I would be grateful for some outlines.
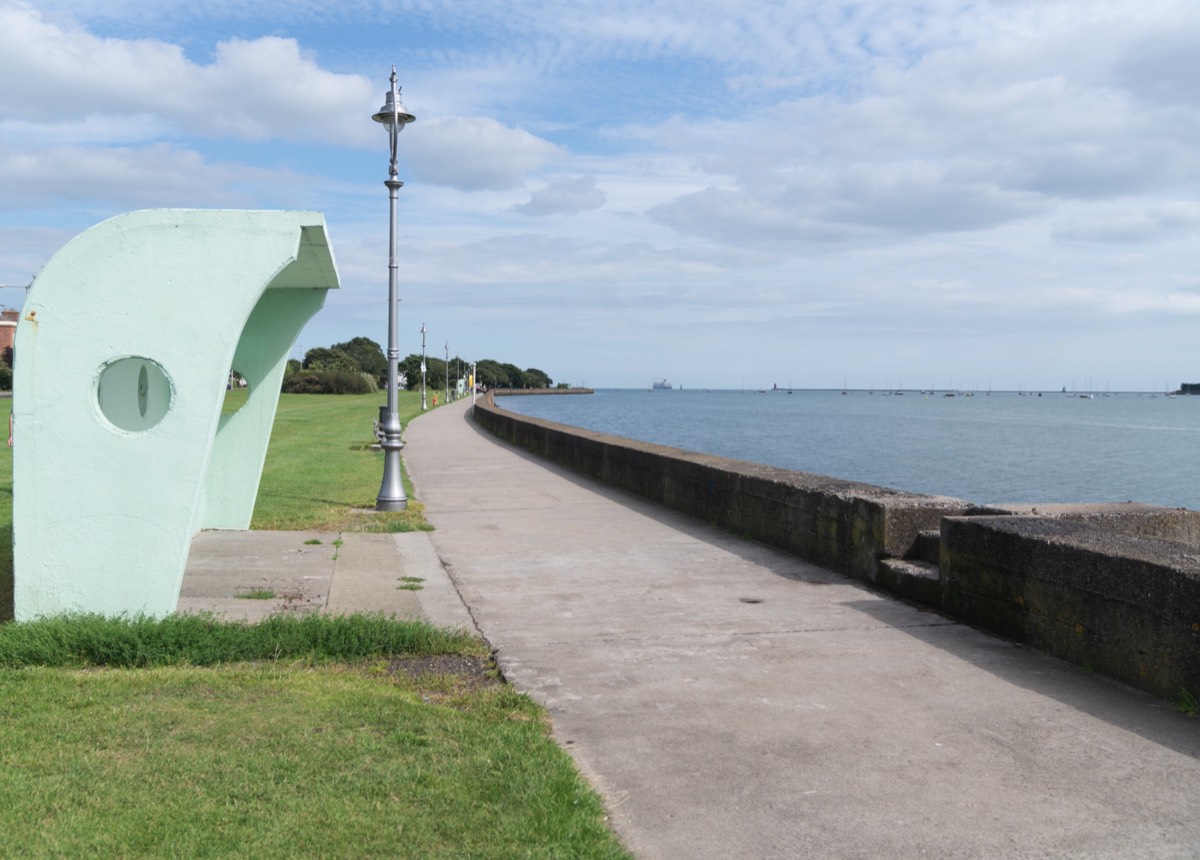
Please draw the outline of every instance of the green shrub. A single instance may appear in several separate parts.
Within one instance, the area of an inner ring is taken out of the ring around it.
[[[304,371],[284,376],[281,390],[285,393],[313,394],[325,393],[321,376],[323,375],[315,371]]]
[[[5,364],[0,363],[0,390],[8,391],[12,391],[13,372],[11,368]]]
[[[333,370],[357,371],[361,369],[354,357],[341,349],[333,348],[318,347],[307,351],[304,358],[303,369],[312,371]]]
[[[365,394],[374,393],[378,389],[370,375],[358,371],[344,370],[319,370],[302,371],[285,376],[281,388],[284,393],[321,394]]]
[[[360,374],[368,386],[368,393],[374,393],[380,390],[380,386],[375,377],[370,373],[363,370]],[[386,381],[383,386],[386,390]]]

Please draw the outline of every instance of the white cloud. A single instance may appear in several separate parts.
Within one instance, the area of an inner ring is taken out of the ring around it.
[[[73,231],[53,228],[23,226],[19,227],[0,227],[0,248],[5,249],[0,259],[0,284],[9,287],[23,287],[28,285],[44,265],[51,253],[64,245],[75,235]],[[3,290],[0,294],[0,304],[18,308],[24,299],[24,290]]]
[[[1098,212],[1088,210],[1066,214],[1054,224],[1053,235],[1056,239],[1073,242],[1136,244],[1154,243],[1200,236],[1200,202],[1185,201],[1152,205],[1145,208],[1115,205]]]
[[[900,64],[904,49],[891,46],[890,62],[866,63],[873,71],[866,94],[828,91],[720,117],[670,117],[657,129],[628,129],[637,137],[688,155],[709,174],[705,191],[690,190],[649,210],[651,216],[686,234],[728,244],[791,245],[804,252],[882,246],[921,235],[992,230],[1001,225],[1049,216],[1074,201],[1120,200],[1137,194],[1171,198],[1200,171],[1200,153],[1193,144],[1200,131],[1200,111],[1139,101],[1113,69],[1124,45],[1154,28],[1154,18],[1117,3],[1100,3],[1079,21],[1068,3],[1011,4],[1001,8],[960,9],[923,36],[907,31],[899,20],[863,44],[921,44],[923,52]],[[1149,217],[1137,222],[1142,237],[1186,229],[1170,219]],[[1081,238],[1089,219],[1057,219],[1056,236]],[[864,14],[877,23],[887,10],[872,6]],[[1172,70],[1189,59],[1179,56],[1167,63]]]
[[[0,142],[20,147],[60,145],[69,140],[76,145],[98,145],[131,144],[164,138],[172,133],[171,125],[158,117],[148,114],[121,116],[91,114],[84,117],[47,122],[13,119],[0,120]]]
[[[958,181],[942,167],[928,163],[851,167],[840,174],[821,200],[821,219],[878,228],[892,233],[909,234],[983,229],[1036,213],[1044,208],[1035,195],[1004,191],[991,183]]]
[[[1162,17],[1159,22],[1140,30],[1122,49],[1114,64],[1116,80],[1139,98],[1158,103],[1200,108],[1200,55],[1195,48],[1200,42],[1200,9],[1191,4],[1176,10],[1176,15]]]
[[[601,208],[605,203],[607,198],[605,192],[598,187],[594,174],[574,177],[559,177],[544,187],[533,192],[529,201],[513,208],[520,213],[533,216],[570,215]]]
[[[218,44],[213,62],[202,66],[188,60],[180,46],[153,39],[100,38],[75,25],[48,21],[29,6],[9,0],[0,5],[0,80],[4,80],[3,103],[8,119],[51,124],[93,117],[143,117],[150,113],[174,125],[177,134],[261,140],[337,141],[354,146],[369,139],[360,111],[374,89],[361,76],[333,74],[319,67],[314,58],[301,52],[295,40],[269,36],[252,40],[233,38]]]
[[[422,123],[413,123],[403,134],[404,159],[411,164],[415,176],[424,181],[466,190],[504,189],[520,185],[527,175],[563,153],[559,147],[524,130],[511,128],[489,118],[435,118]]]
[[[651,211],[653,216],[681,231],[729,243],[792,243],[810,248],[888,244],[913,235],[978,230],[1042,212],[1046,207],[1035,195],[1006,191],[981,183],[967,183],[950,180],[939,167],[927,164],[901,164],[893,165],[853,165],[837,172],[813,171],[797,174],[778,171],[769,185],[760,179],[754,188],[731,190],[710,189],[678,198]]]
[[[329,73],[293,39],[268,36],[252,39],[230,38],[217,44],[210,64],[190,62],[179,45],[151,39],[129,40],[97,37],[76,25],[48,21],[29,6],[11,2],[0,4],[0,79],[11,82],[0,94],[6,118],[0,126],[0,138],[25,142],[140,143],[189,137],[251,141],[276,140],[378,148],[383,135],[367,117],[383,99],[387,80],[373,83],[360,76]],[[404,134],[404,161],[421,180],[466,189],[510,188],[522,183],[526,175],[562,153],[558,147],[532,134],[485,117],[434,117]],[[11,86],[18,80],[31,82],[29,86]],[[120,162],[121,154],[107,156]]]
[[[293,197],[286,189],[301,188],[307,183],[290,171],[260,169],[236,163],[208,163],[199,152],[166,144],[155,144],[143,147],[91,148],[66,146],[24,151],[0,151],[0,208],[62,206],[64,202],[101,201],[114,207],[113,214],[125,208],[215,206],[252,207],[269,188],[283,198]]]

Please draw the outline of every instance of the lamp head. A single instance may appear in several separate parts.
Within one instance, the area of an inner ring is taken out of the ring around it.
[[[393,89],[386,94],[385,102],[378,112],[372,115],[373,120],[390,127],[395,121],[398,130],[402,130],[405,125],[414,121],[416,116],[407,112],[401,101],[398,89]]]
[[[384,104],[379,111],[372,115],[372,119],[390,128],[395,124],[397,132],[403,129],[404,125],[415,121],[415,116],[406,111],[400,99],[399,89],[396,85],[397,78],[395,66],[393,64],[390,78],[391,88],[386,94]]]
[[[415,120],[415,116],[407,112],[400,100],[399,89],[396,84],[397,79],[394,65],[390,77],[391,88],[386,95],[385,104],[379,111],[372,115],[373,120],[382,124],[389,131],[390,149],[389,181],[395,181],[398,174],[397,165],[397,142],[399,133],[405,125]]]

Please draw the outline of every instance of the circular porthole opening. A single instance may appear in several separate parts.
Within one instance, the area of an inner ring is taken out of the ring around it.
[[[170,410],[172,395],[172,385],[165,371],[154,361],[141,357],[128,357],[111,362],[102,369],[97,382],[97,397],[100,410],[108,421],[121,430],[136,432],[148,430],[160,422]]]

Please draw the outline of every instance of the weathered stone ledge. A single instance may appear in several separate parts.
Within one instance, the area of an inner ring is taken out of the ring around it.
[[[1200,549],[1195,536],[1200,515],[1192,511],[1125,504],[1106,506],[1038,506],[1037,512],[992,516],[949,517],[942,521],[938,607],[955,617],[1170,699],[1200,690]]]

